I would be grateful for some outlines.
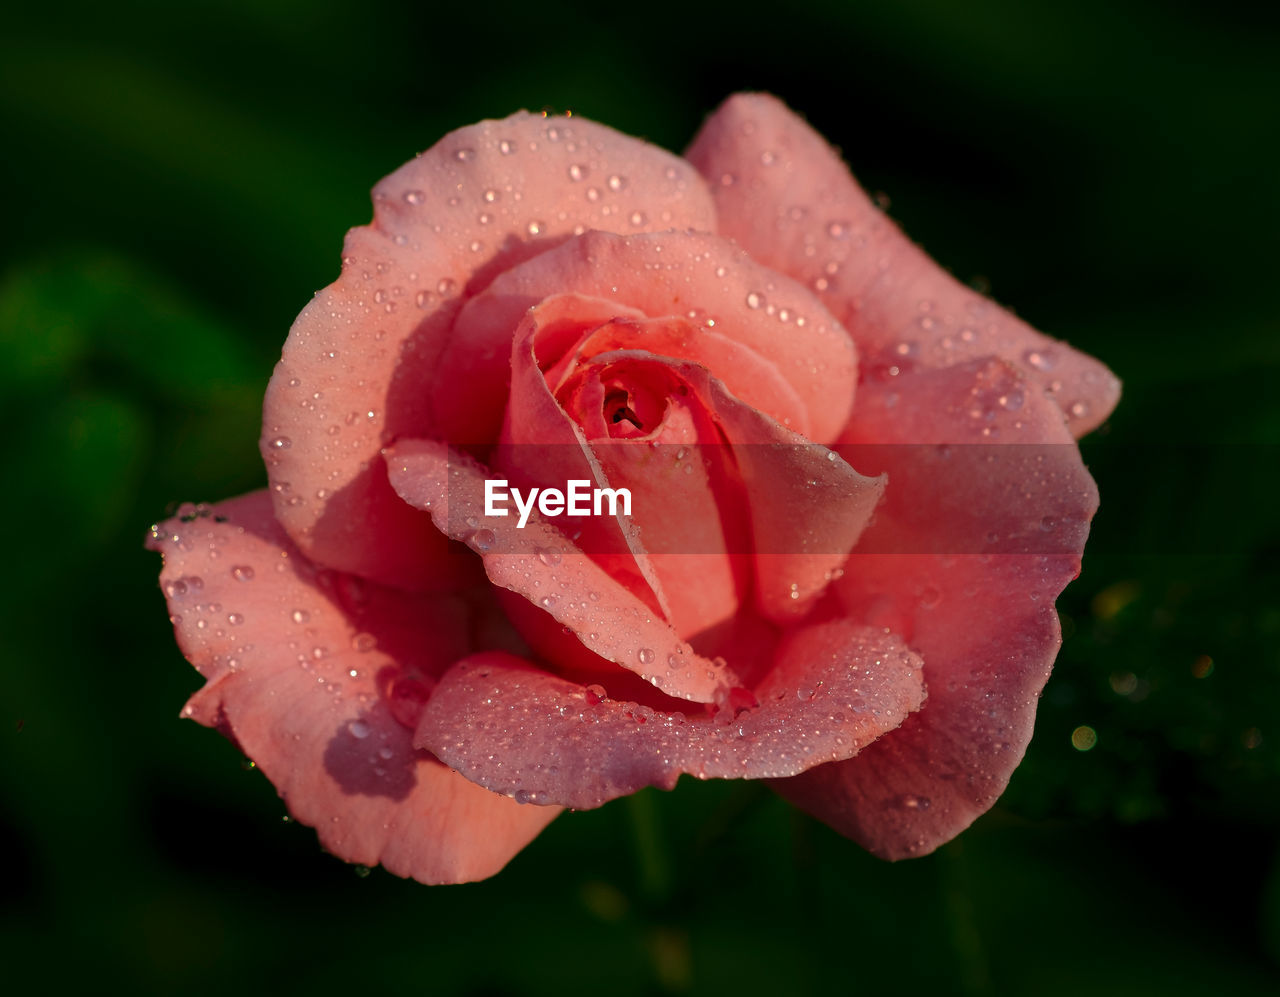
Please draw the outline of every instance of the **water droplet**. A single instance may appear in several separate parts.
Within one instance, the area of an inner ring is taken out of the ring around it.
[[[539,548],[537,552],[538,557],[542,564],[553,567],[561,563],[562,557],[560,551],[554,548]]]
[[[310,618],[309,612],[301,609],[296,609],[291,612],[291,617],[294,622],[298,624],[302,624],[308,622]]]
[[[238,613],[230,613],[227,618],[229,623],[233,625],[241,625],[244,621],[243,615]]]
[[[546,595],[540,600],[540,604],[546,609],[551,610],[556,605],[557,601],[555,597],[551,595]]]
[[[454,155],[455,159],[461,162],[467,162],[473,159],[475,155],[474,149],[464,147],[455,151]]]
[[[748,307],[752,309],[757,309],[761,307],[765,299],[763,295],[757,292],[753,291],[748,293],[745,300]]]
[[[1069,412],[1071,416],[1075,418],[1083,418],[1089,413],[1089,406],[1083,401],[1077,401],[1070,406]]]
[[[513,154],[516,150],[516,146],[508,140],[504,139],[499,141],[498,148],[501,154],[505,156]]]
[[[568,175],[572,182],[578,182],[585,178],[588,174],[589,170],[587,166],[580,164],[573,164],[568,167]]]
[[[254,579],[254,570],[251,566],[243,565],[236,565],[231,568],[230,572],[233,578],[238,581],[248,581]]]
[[[655,652],[651,649],[646,647],[638,649],[637,656],[639,662],[643,665],[652,664],[656,657]]]
[[[478,531],[473,535],[472,542],[476,549],[482,552],[487,551],[495,544],[497,539],[494,531],[486,528]]]
[[[278,450],[288,449],[291,445],[291,439],[284,436],[274,438],[270,441],[269,446]]]
[[[940,590],[932,586],[925,588],[920,597],[920,605],[924,608],[933,608],[937,606],[941,600],[941,594]]]
[[[423,709],[431,694],[432,686],[424,681],[400,675],[393,680],[387,695],[388,707],[397,722],[411,729],[415,729]]]
[[[355,739],[363,739],[368,737],[371,732],[371,728],[365,721],[359,720],[353,720],[347,726],[348,731]]]
[[[847,239],[850,233],[850,227],[848,222],[842,221],[832,221],[827,226],[826,230],[829,237],[838,240],[843,240]]]
[[[593,684],[586,687],[584,694],[585,701],[591,705],[597,705],[607,699],[607,693],[604,687],[598,684]]]
[[[424,192],[420,190],[409,190],[404,193],[403,197],[406,202],[412,205],[418,205],[424,202],[426,196]]]
[[[375,637],[369,633],[362,632],[354,635],[351,640],[351,644],[354,650],[361,653],[367,652],[371,650],[375,647],[377,642]]]
[[[441,278],[437,285],[437,292],[443,296],[448,296],[453,294],[456,289],[456,282],[450,278]]]
[[[628,182],[627,177],[615,174],[609,177],[607,181],[607,185],[611,191],[618,192],[622,190],[627,186]]]
[[[1048,348],[1042,349],[1028,349],[1023,356],[1027,364],[1037,370],[1046,371],[1053,369],[1056,359],[1052,350]]]
[[[802,686],[796,689],[796,698],[802,701],[807,701],[812,699],[815,695],[815,691],[812,687],[806,686]]]

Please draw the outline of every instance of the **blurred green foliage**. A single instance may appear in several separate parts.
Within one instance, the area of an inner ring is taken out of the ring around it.
[[[1273,8],[1223,3],[812,2],[755,13],[731,6],[517,5],[447,8],[376,0],[95,4],[73,2],[7,11],[0,61],[6,237],[0,247],[0,393],[8,469],[0,688],[5,709],[0,836],[8,862],[0,911],[0,957],[10,986],[116,979],[137,992],[418,988],[453,994],[616,992],[1075,994],[1270,993],[1280,986],[1280,536],[1277,526],[1280,342],[1274,301],[1280,21]],[[958,276],[977,279],[1039,327],[1105,359],[1126,382],[1114,420],[1083,447],[1104,495],[1084,573],[1059,603],[1068,637],[1041,706],[1035,741],[999,807],[927,859],[884,865],[753,784],[690,784],[559,819],[495,881],[432,891],[376,871],[366,877],[322,854],[230,744],[176,716],[198,679],[174,647],[142,532],[173,502],[231,496],[265,481],[256,448],[261,393],[293,315],[337,270],[342,231],[368,219],[371,183],[451,128],[523,107],[567,108],[679,150],[723,95],[747,87],[777,92],[841,148],[866,186],[892,195],[891,215]],[[1072,747],[1079,726],[1097,733],[1090,751]]]

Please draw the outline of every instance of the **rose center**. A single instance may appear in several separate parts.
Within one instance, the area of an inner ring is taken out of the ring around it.
[[[644,429],[642,421],[631,406],[630,393],[624,390],[615,389],[606,396],[604,404],[604,413],[608,422],[615,425],[625,420],[638,429]]]

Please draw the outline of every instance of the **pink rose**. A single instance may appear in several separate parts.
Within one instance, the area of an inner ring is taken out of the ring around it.
[[[1037,700],[1061,640],[1053,600],[1076,573],[1097,493],[1073,443],[1115,406],[1119,383],[1100,363],[1040,334],[941,271],[875,208],[825,142],[773,97],[740,94],[713,115],[682,159],[586,120],[521,114],[455,131],[374,188],[374,222],[348,233],[340,279],[314,297],[295,322],[265,397],[262,446],[271,488],[209,507],[189,507],[151,532],[180,648],[207,680],[182,713],[229,736],[273,782],[290,810],[337,856],[436,884],[492,876],[565,807],[592,807],[650,784],[670,788],[679,776],[770,779],[777,791],[885,858],[927,853],[992,806],[1029,743]],[[504,517],[485,498],[498,479],[525,491],[580,482],[630,490],[631,515],[564,515],[555,502]]]

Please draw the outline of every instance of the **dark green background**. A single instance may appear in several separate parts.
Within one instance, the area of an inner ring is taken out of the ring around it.
[[[568,994],[572,992],[1092,994],[1265,993],[1280,984],[1280,533],[1273,508],[1280,426],[1277,302],[1277,19],[1243,3],[1023,2],[784,3],[762,12],[730,4],[410,5],[371,0],[348,6],[319,1],[157,3],[37,3],[6,12],[0,50],[1,189],[0,404],[5,434],[2,702],[0,977],[6,989],[119,979],[143,992],[202,990]],[[685,784],[559,819],[496,880],[433,890],[328,858],[226,741],[176,715],[199,679],[177,654],[155,579],[160,559],[142,550],[143,530],[175,500],[221,499],[265,482],[256,449],[261,394],[291,320],[313,291],[337,276],[342,232],[368,219],[371,183],[452,128],[521,107],[569,109],[679,150],[723,95],[747,87],[777,92],[841,148],[866,186],[892,196],[891,214],[941,262],[1043,328],[1104,359],[1126,382],[1119,412],[1084,448],[1104,498],[1082,576],[1060,601],[1068,638],[1042,703],[1034,743],[999,806],[953,843],[924,859],[885,865],[752,784]],[[1097,729],[1097,747],[1078,753],[1069,735],[1081,723]]]

